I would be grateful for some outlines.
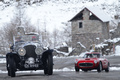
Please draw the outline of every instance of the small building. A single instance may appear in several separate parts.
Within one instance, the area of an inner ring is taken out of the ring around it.
[[[99,44],[100,43],[104,40],[109,38],[109,22],[111,19],[108,15],[107,13],[106,13],[98,7],[86,7],[84,8],[70,20],[72,29],[72,47],[75,48],[77,47],[77,43],[79,42],[86,47],[86,50],[89,50],[91,46],[91,45],[95,44]]]

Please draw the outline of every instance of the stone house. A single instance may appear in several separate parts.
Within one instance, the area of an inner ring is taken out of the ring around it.
[[[86,51],[87,49],[88,51],[93,44],[98,44],[102,42],[104,40],[109,38],[109,22],[111,18],[104,12],[100,8],[96,7],[86,7],[84,8],[70,20],[71,24],[72,32],[72,47],[75,48],[77,47],[77,43],[79,42],[86,47]]]

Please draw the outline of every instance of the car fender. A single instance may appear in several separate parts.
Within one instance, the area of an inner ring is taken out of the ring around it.
[[[100,60],[102,63],[102,67],[105,68],[107,67],[109,62],[108,61],[107,59],[103,58],[100,59]]]
[[[43,52],[42,57],[43,58],[47,57],[48,55],[52,55],[53,49],[48,49],[50,50],[45,50],[47,51]]]
[[[48,49],[50,50],[46,50],[42,55],[42,59],[41,57],[43,64],[44,66],[46,63],[46,61],[48,57],[48,55],[51,55],[52,56],[53,49]]]
[[[14,52],[9,52],[11,53],[7,53],[6,56],[6,60],[8,60],[8,58],[13,58],[17,64],[20,60],[20,58],[18,54]]]

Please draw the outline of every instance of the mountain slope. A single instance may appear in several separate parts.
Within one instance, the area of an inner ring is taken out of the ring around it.
[[[55,28],[61,30],[63,29],[61,28],[66,26],[62,23],[68,23],[69,20],[80,11],[83,7],[88,6],[97,6],[103,9],[108,13],[109,13],[109,15],[113,17],[116,13],[115,8],[117,4],[117,0],[87,0],[49,0],[51,1],[47,0],[42,1],[44,2],[28,5],[27,5],[22,2],[21,3],[22,7],[23,6],[21,10],[23,14],[21,15],[25,15],[21,18],[25,19],[28,18],[34,26],[39,27],[38,29],[40,29],[44,30],[46,27],[46,30],[52,32]],[[16,16],[18,16],[19,12],[17,7],[18,3],[16,2],[12,2],[8,4],[3,4],[5,3],[0,2],[0,22],[2,27],[3,23],[5,24],[5,22],[8,23]],[[24,24],[24,19],[23,22]]]

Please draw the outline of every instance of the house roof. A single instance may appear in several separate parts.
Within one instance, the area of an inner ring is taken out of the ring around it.
[[[81,15],[84,9],[87,9],[89,11],[101,21],[103,22],[107,22],[111,20],[111,16],[110,18],[109,14],[105,13],[103,10],[98,7],[86,7],[84,8],[77,14],[73,17],[70,21],[74,20],[75,18]]]

